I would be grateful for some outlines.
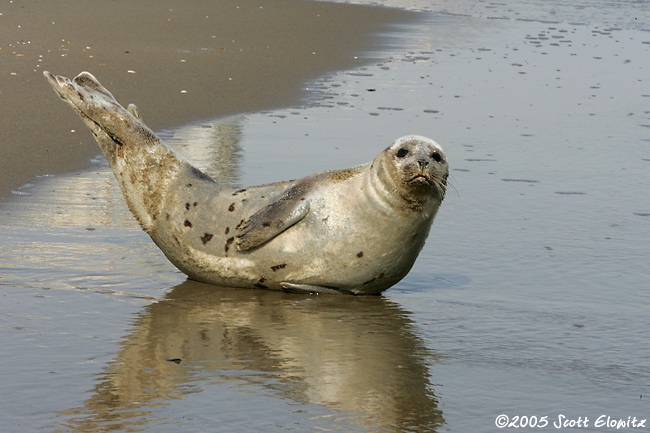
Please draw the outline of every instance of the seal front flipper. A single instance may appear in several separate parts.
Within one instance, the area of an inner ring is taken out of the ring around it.
[[[301,220],[308,214],[311,203],[306,194],[313,189],[314,181],[319,179],[314,175],[300,180],[287,189],[281,197],[258,211],[245,221],[237,230],[237,249],[244,251],[258,247],[274,238]]]
[[[254,214],[237,229],[237,245],[238,249],[244,251],[252,249],[261,245],[269,241],[303,219],[309,211],[310,205],[310,201],[302,196],[303,190],[295,186],[288,189],[281,198],[263,208]]]
[[[282,282],[281,285],[285,292],[303,294],[307,293],[326,294],[353,294],[355,293],[345,290],[332,287],[321,286],[304,284],[295,284],[286,282]]]

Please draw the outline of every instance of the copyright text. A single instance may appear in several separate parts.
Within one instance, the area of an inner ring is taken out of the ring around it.
[[[555,417],[544,415],[545,416],[510,415],[502,414],[496,417],[495,422],[496,427],[502,429],[506,428],[519,429],[539,429],[550,428],[554,429],[573,428],[600,428],[617,429],[646,428],[646,419],[634,416],[622,417],[617,417],[604,414],[594,417],[581,416],[573,417],[560,414]]]

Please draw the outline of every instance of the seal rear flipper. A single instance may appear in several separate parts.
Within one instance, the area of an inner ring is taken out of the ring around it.
[[[137,108],[135,104],[132,103],[128,105],[127,110],[128,111],[137,119],[142,122],[142,119]]]
[[[297,284],[285,282],[280,283],[280,284],[285,292],[303,294],[307,293],[324,294],[354,294],[354,293],[344,289],[323,286],[303,284]]]
[[[209,187],[214,185],[213,181],[164,144],[154,132],[144,124],[136,107],[132,104],[125,108],[118,103],[110,92],[90,73],[83,72],[73,79],[55,75],[45,71],[44,75],[60,98],[70,105],[80,116],[93,133],[119,182],[130,209],[145,231],[149,233],[153,230],[155,220],[161,213],[167,199],[177,191],[178,185],[194,185],[200,182]]]
[[[73,79],[54,75],[45,70],[44,75],[58,95],[86,120],[93,121],[102,129],[119,145],[134,143],[139,145],[148,144],[156,145],[160,141],[149,128],[143,124],[135,106],[132,104],[127,108],[122,107],[108,90],[91,74],[87,72],[82,72]]]

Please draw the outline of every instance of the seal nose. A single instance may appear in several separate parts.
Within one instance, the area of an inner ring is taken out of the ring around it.
[[[429,162],[427,160],[423,159],[418,159],[418,164],[421,170],[422,170],[426,168]]]

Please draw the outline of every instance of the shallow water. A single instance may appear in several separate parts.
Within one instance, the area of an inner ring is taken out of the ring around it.
[[[445,147],[452,169],[454,187],[436,219],[429,240],[410,275],[380,298],[314,297],[220,288],[190,282],[170,265],[134,222],[106,165],[99,159],[92,170],[65,176],[41,178],[19,190],[14,200],[0,206],[0,277],[3,354],[0,416],[7,431],[233,431],[466,432],[497,431],[496,418],[505,413],[514,426],[534,420],[546,430],[581,431],[622,431],[603,420],[650,417],[649,325],[650,187],[650,14],[644,2],[593,1],[589,2],[411,2],[409,7],[436,11],[409,29],[405,50],[384,54],[386,61],[371,67],[331,75],[309,85],[315,97],[304,106],[201,122],[160,135],[204,170],[240,185],[263,183],[366,162],[401,135],[416,133],[432,137]]]

